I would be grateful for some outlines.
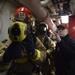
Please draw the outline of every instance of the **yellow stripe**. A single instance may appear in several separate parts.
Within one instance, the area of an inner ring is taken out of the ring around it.
[[[0,57],[4,54],[2,53],[1,55],[0,53]]]
[[[38,75],[35,73],[35,72],[31,74],[33,75]]]
[[[15,63],[23,63],[28,61],[28,58],[22,58],[14,60]]]
[[[49,55],[51,55],[51,50],[49,48],[47,51],[46,49],[46,53]]]
[[[0,71],[4,71],[9,69],[10,67],[10,65],[8,65],[6,66],[0,67]]]
[[[31,60],[35,61],[39,60],[41,56],[41,55],[39,50],[35,50],[37,51],[37,57]]]
[[[4,53],[5,51],[1,53],[0,56],[1,57]]]

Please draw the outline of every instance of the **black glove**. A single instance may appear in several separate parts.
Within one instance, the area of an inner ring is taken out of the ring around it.
[[[25,46],[27,53],[31,56],[33,56],[35,54],[35,50],[33,38],[32,37],[30,33],[29,35],[27,35],[26,39],[23,41],[26,43],[22,44]]]
[[[4,54],[3,57],[3,61],[7,63],[13,61],[11,60],[17,59],[22,57],[22,53],[23,47],[20,43],[11,43],[7,49],[6,49]]]

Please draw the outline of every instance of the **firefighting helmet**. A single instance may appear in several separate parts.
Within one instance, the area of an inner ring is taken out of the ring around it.
[[[47,32],[48,26],[48,25],[43,22],[42,22],[38,25],[37,29],[40,34],[45,34]]]
[[[27,20],[25,21],[31,21],[33,17],[32,14],[32,13],[28,8],[24,7],[19,7],[21,8],[16,9],[14,14],[13,17],[14,15],[14,20],[23,21]]]
[[[12,41],[16,42],[20,42],[24,40],[26,38],[27,34],[27,24],[22,22],[15,22],[11,23],[11,24],[8,30],[9,37]]]

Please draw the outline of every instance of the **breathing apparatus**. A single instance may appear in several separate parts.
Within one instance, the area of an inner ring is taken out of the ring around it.
[[[27,24],[22,22],[15,22],[11,23],[11,24],[8,30],[9,38],[14,42],[19,42],[23,41],[26,37],[28,33],[27,28]]]
[[[41,34],[45,34],[48,28],[46,24],[42,22],[42,23],[39,24],[37,28],[38,32]]]

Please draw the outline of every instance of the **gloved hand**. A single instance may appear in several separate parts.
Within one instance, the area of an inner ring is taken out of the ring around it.
[[[22,53],[23,47],[20,43],[11,43],[7,49],[6,49],[4,54],[3,57],[3,61],[7,63],[13,61],[11,60],[17,59],[22,57]]]
[[[32,37],[30,33],[29,35],[27,35],[26,39],[23,41],[26,43],[22,44],[25,46],[27,52],[30,56],[34,56],[35,52],[34,42]]]

